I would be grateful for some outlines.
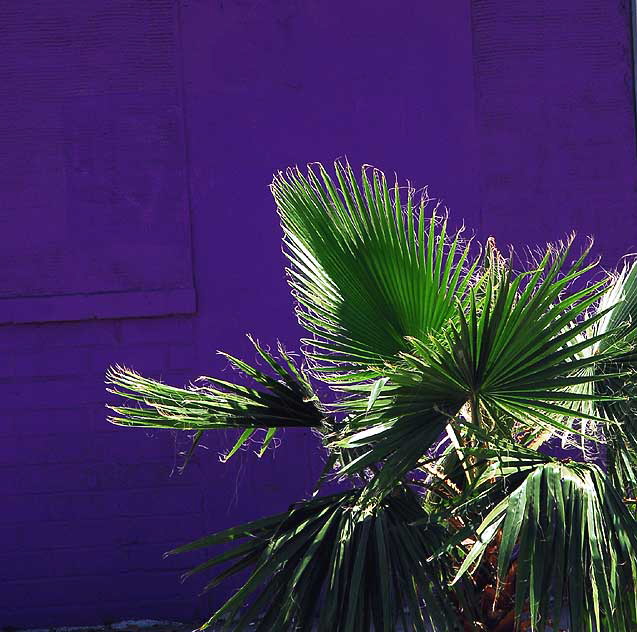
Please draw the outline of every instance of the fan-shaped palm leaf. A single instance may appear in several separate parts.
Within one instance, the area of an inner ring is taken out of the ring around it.
[[[533,463],[519,467],[517,474],[527,469],[523,482],[494,507],[477,528],[477,540],[458,572],[458,578],[478,564],[488,545],[501,533],[497,575],[500,583],[505,580],[516,547],[517,574],[515,593],[515,608],[518,621],[528,605],[532,629],[544,629],[551,613],[557,631],[563,604],[569,607],[571,632],[589,632],[603,630],[626,632],[633,631],[637,613],[637,523],[626,508],[621,497],[599,467],[589,464],[548,462],[540,465]]]
[[[598,311],[606,311],[605,316],[592,328],[590,335],[598,335],[612,329],[621,328],[621,334],[614,339],[602,338],[590,351],[590,355],[595,356],[608,351],[610,346],[615,352],[616,356],[611,362],[600,360],[594,366],[593,370],[600,379],[593,388],[597,395],[615,395],[621,397],[614,401],[600,401],[595,404],[609,421],[603,425],[603,432],[606,438],[608,467],[611,475],[620,488],[635,495],[637,491],[637,355],[635,348],[637,337],[637,262],[625,266],[615,279],[611,289],[598,305]],[[617,376],[618,371],[624,375]]]
[[[611,348],[594,357],[581,355],[581,351],[617,334],[613,328],[590,338],[580,339],[581,332],[605,316],[605,310],[588,319],[583,318],[587,310],[604,295],[606,280],[569,294],[563,292],[569,285],[588,270],[585,253],[572,265],[564,266],[571,247],[570,241],[558,249],[550,248],[536,271],[514,277],[509,266],[500,275],[486,274],[481,283],[481,299],[471,290],[467,309],[457,304],[457,324],[451,321],[448,329],[423,341],[412,339],[413,351],[401,354],[403,363],[384,368],[388,381],[376,398],[371,413],[368,409],[351,419],[345,435],[337,444],[346,447],[370,446],[368,451],[345,468],[346,472],[357,471],[376,461],[387,460],[375,484],[369,485],[370,493],[389,488],[430,449],[447,423],[463,427],[470,432],[492,432],[494,437],[512,439],[521,428],[536,433],[543,428],[567,429],[566,420],[581,417],[583,413],[572,403],[592,400],[604,402],[605,396],[590,394],[577,387],[605,378],[584,370],[600,361],[610,361],[614,356]],[[346,402],[347,406],[363,408],[367,399],[359,397]]]
[[[245,583],[202,627],[221,622],[222,630],[270,632],[274,630],[316,629],[320,632],[367,632],[373,625],[376,632],[394,632],[401,621],[405,630],[424,632],[432,628],[439,632],[458,630],[458,609],[448,589],[449,576],[442,559],[431,560],[431,554],[445,541],[446,529],[428,520],[416,497],[408,490],[398,491],[370,512],[362,512],[357,503],[359,491],[350,491],[297,504],[286,513],[243,525],[210,536],[170,552],[181,553],[222,543],[233,543],[233,547],[193,569],[186,576],[232,561],[232,565],[219,573],[206,587],[211,588],[229,576],[246,568],[254,569]],[[242,610],[251,595],[255,595],[251,604]],[[247,540],[239,545],[235,540]]]
[[[146,378],[128,368],[116,366],[110,368],[107,374],[107,383],[111,384],[110,392],[138,403],[137,407],[109,406],[116,414],[108,419],[116,425],[194,430],[200,433],[207,430],[225,428],[240,428],[245,430],[225,458],[230,458],[258,429],[268,429],[261,447],[261,454],[272,440],[278,427],[320,427],[326,416],[307,379],[281,347],[279,351],[284,364],[279,362],[250,337],[260,357],[272,368],[279,380],[228,354],[223,354],[235,368],[258,384],[261,388],[255,389],[211,377],[199,378],[204,385],[185,388],[172,387],[157,380]]]
[[[470,245],[462,242],[459,232],[448,238],[446,221],[435,217],[435,210],[428,219],[424,216],[428,200],[424,196],[416,205],[414,190],[388,186],[386,176],[377,169],[363,168],[360,185],[348,163],[335,162],[336,183],[321,164],[309,169],[306,177],[296,168],[275,176],[271,189],[277,204],[284,232],[285,250],[291,262],[289,278],[299,306],[298,313],[301,324],[313,335],[311,356],[318,364],[315,371],[330,381],[354,382],[375,376],[373,369],[408,348],[406,336],[421,338],[445,325],[455,311],[456,300],[465,295],[470,281],[471,265],[466,271]]]

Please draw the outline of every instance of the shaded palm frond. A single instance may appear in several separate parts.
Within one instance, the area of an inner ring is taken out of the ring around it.
[[[619,397],[614,401],[598,401],[595,405],[609,421],[601,426],[606,439],[606,453],[609,472],[618,486],[627,493],[637,494],[637,263],[625,265],[615,279],[608,294],[601,300],[597,311],[606,312],[603,318],[592,328],[590,335],[595,336],[618,327],[622,333],[614,340],[602,339],[591,351],[591,355],[596,356],[612,348],[616,356],[612,361],[598,361],[594,368],[596,375],[601,378],[594,386],[595,394],[603,396],[614,395]]]
[[[266,632],[273,630],[316,629],[320,632],[367,632],[373,625],[376,632],[393,632],[401,622],[405,629],[423,632],[432,628],[441,632],[457,630],[459,607],[470,608],[461,593],[462,604],[453,599],[448,589],[449,574],[442,558],[431,559],[432,553],[444,540],[447,531],[439,524],[424,520],[426,515],[413,493],[405,489],[395,493],[372,511],[362,511],[358,505],[358,491],[349,491],[296,504],[288,512],[233,528],[204,538],[169,553],[181,553],[222,543],[232,543],[232,548],[210,559],[189,572],[186,576],[232,561],[231,565],[223,570],[206,586],[210,589],[232,574],[249,568],[252,572],[243,585],[201,628],[219,623],[222,630],[241,632],[248,629]]]
[[[348,163],[335,162],[335,182],[322,165],[310,166],[306,176],[297,168],[276,175],[271,187],[281,218],[286,253],[291,262],[289,280],[297,301],[300,324],[315,337],[304,342],[310,345],[309,357],[315,362],[317,374],[333,384],[354,382],[375,377],[385,361],[408,349],[405,337],[411,336],[419,339],[445,326],[454,313],[456,301],[466,294],[476,262],[469,264],[469,243],[462,240],[459,232],[448,236],[446,219],[438,218],[435,209],[428,219],[425,215],[428,199],[424,195],[418,203],[413,190],[388,185],[385,175],[377,169],[363,168],[360,184]]]
[[[240,428],[245,430],[225,458],[230,458],[259,429],[268,429],[261,447],[261,454],[266,449],[279,427],[321,428],[326,415],[307,378],[296,366],[288,354],[279,346],[279,353],[283,362],[278,361],[255,341],[250,338],[260,356],[276,374],[275,378],[232,356],[223,354],[235,368],[255,382],[261,388],[257,389],[210,377],[200,378],[201,386],[190,385],[186,388],[177,388],[143,376],[128,368],[117,366],[111,367],[107,373],[107,383],[111,385],[108,391],[138,404],[134,406],[107,406],[116,414],[108,418],[112,423],[125,426],[136,426],[197,431],[195,441],[200,440],[202,431],[225,428]]]
[[[523,482],[493,507],[476,529],[476,541],[459,570],[458,578],[477,566],[488,547],[498,536],[500,540],[497,567],[497,577],[501,587],[513,562],[516,566],[515,611],[518,622],[527,608],[533,629],[544,629],[551,616],[557,631],[562,608],[567,605],[570,615],[570,631],[575,632],[590,632],[594,630],[610,630],[621,632],[633,631],[637,613],[637,524],[609,479],[598,466],[591,464],[550,462],[540,464],[529,462],[525,466],[520,462],[517,475],[524,474]]]

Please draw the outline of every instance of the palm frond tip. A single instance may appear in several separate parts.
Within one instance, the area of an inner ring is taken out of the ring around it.
[[[256,383],[259,388],[253,388],[212,377],[199,378],[197,385],[181,388],[166,385],[159,381],[143,377],[133,370],[119,366],[111,367],[107,373],[107,383],[111,385],[108,391],[136,403],[136,406],[108,406],[116,414],[108,418],[113,423],[126,426],[140,426],[201,431],[224,428],[240,428],[245,430],[227,456],[234,454],[239,447],[250,439],[257,429],[268,429],[262,450],[273,440],[277,427],[302,427],[321,428],[325,414],[305,377],[283,350],[279,350],[283,363],[279,362],[268,352],[253,341],[258,354],[273,369],[279,380],[230,355],[223,354],[236,369]]]

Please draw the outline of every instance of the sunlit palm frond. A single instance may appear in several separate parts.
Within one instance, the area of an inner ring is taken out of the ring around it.
[[[128,368],[117,366],[111,367],[107,374],[107,383],[111,385],[109,392],[137,403],[135,406],[108,405],[115,414],[108,419],[118,425],[202,431],[225,428],[240,428],[244,431],[226,457],[230,457],[259,429],[268,429],[260,451],[265,450],[279,427],[320,427],[326,416],[307,379],[281,347],[279,351],[281,362],[251,339],[259,355],[275,373],[276,378],[228,354],[223,354],[235,368],[258,385],[257,389],[210,377],[200,378],[200,385],[191,385],[186,388],[177,388],[143,376]]]
[[[284,232],[285,251],[290,260],[289,279],[297,301],[300,323],[315,337],[305,342],[311,346],[309,354],[316,364],[316,372],[331,383],[354,382],[374,377],[378,368],[408,348],[405,337],[421,338],[445,326],[454,313],[456,301],[466,295],[475,262],[469,265],[469,243],[462,240],[459,232],[448,236],[447,221],[429,210],[426,195],[416,202],[414,190],[389,185],[385,175],[377,169],[362,168],[360,185],[348,162],[335,162],[335,181],[322,165],[310,166],[306,176],[297,168],[276,175],[271,187],[279,212]]]
[[[402,363],[385,367],[386,381],[372,408],[353,416],[338,444],[347,447],[369,446],[368,452],[345,468],[349,473],[365,467],[375,461],[385,461],[377,484],[388,490],[395,480],[417,465],[418,460],[431,448],[447,423],[471,433],[480,432],[498,438],[512,439],[523,430],[536,432],[541,428],[568,430],[568,421],[583,416],[581,408],[573,406],[573,402],[612,401],[613,397],[591,394],[579,387],[603,379],[586,369],[602,360],[609,361],[615,357],[610,349],[595,356],[582,356],[581,351],[615,335],[613,328],[590,338],[580,338],[581,332],[605,316],[604,310],[591,318],[584,318],[587,310],[604,295],[606,280],[568,294],[564,290],[590,268],[586,263],[586,252],[573,264],[565,265],[571,246],[570,241],[558,248],[550,248],[536,271],[514,276],[509,266],[504,275],[485,274],[481,282],[481,299],[471,290],[467,307],[457,303],[457,318],[442,334],[429,336],[427,340],[411,339],[412,351],[401,353]],[[351,407],[365,407],[365,396],[345,401]],[[374,483],[370,488],[375,494],[378,490]]]

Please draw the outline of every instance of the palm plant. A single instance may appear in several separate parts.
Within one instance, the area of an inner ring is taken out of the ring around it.
[[[637,523],[634,512],[637,483],[636,369],[637,266],[628,264],[620,273],[600,273],[593,282],[590,244],[576,257],[571,235],[519,269],[513,251],[504,256],[490,239],[482,250],[449,225],[423,192],[389,183],[381,171],[365,167],[358,178],[347,162],[337,162],[331,175],[321,164],[277,174],[271,187],[280,217],[299,322],[309,334],[302,342],[304,362],[299,367],[280,345],[276,356],[253,341],[266,372],[228,355],[230,362],[254,382],[253,388],[210,377],[178,389],[116,365],[106,374],[111,391],[132,403],[113,407],[113,423],[194,431],[193,449],[205,431],[238,427],[242,432],[225,457],[229,458],[260,429],[265,431],[264,451],[279,428],[314,427],[329,457],[315,494],[279,514],[212,534],[167,554],[226,544],[226,548],[185,575],[218,568],[207,589],[236,573],[249,572],[243,586],[201,626],[220,625],[222,630],[310,630],[346,632],[409,630],[557,630],[566,611],[571,632],[637,630]],[[544,448],[558,438],[578,447],[578,461],[554,456]],[[595,445],[606,446],[606,469],[592,461],[588,451]],[[321,496],[320,487],[331,477],[341,480],[342,492]],[[312,385],[327,384],[335,395],[329,403],[319,401]]]

